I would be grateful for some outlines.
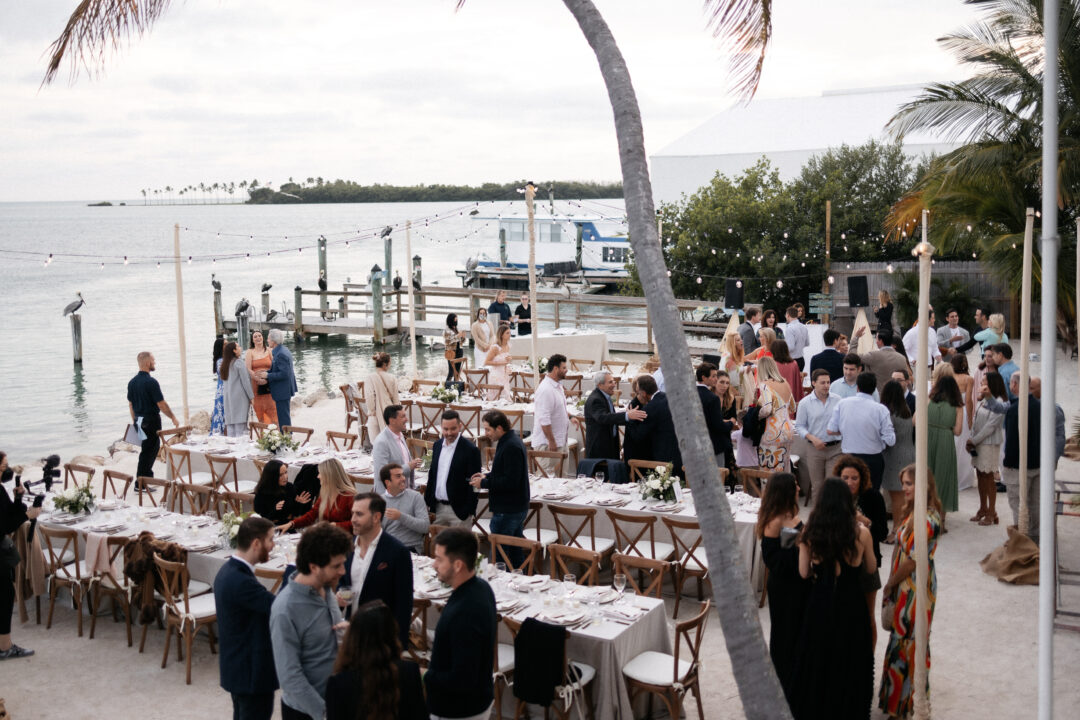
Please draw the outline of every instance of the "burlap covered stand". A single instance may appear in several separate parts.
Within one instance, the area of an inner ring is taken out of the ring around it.
[[[995,576],[1001,581],[1016,584],[1039,585],[1039,548],[1029,537],[1021,533],[1015,527],[1011,526],[1007,528],[1008,538],[1004,544],[987,555],[979,564],[985,573]]]

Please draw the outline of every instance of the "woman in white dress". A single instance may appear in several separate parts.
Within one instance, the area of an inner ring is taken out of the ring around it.
[[[470,329],[474,347],[474,368],[479,369],[485,365],[485,359],[492,342],[492,329],[488,321],[488,313],[486,309],[480,307],[476,314],[475,320]]]
[[[509,325],[501,325],[496,332],[496,341],[490,346],[484,359],[484,364],[488,369],[488,384],[501,386],[501,390],[489,390],[487,399],[491,401],[499,399],[511,400],[508,366],[511,360],[510,345],[511,331]]]
[[[368,426],[369,438],[373,441],[382,431],[385,427],[383,416],[383,409],[388,406],[400,404],[397,378],[388,372],[391,356],[385,352],[378,352],[372,357],[376,370],[366,377],[364,382],[365,398],[368,410]]]

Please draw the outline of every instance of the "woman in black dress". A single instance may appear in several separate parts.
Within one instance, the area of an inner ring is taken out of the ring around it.
[[[881,491],[873,490],[869,468],[862,460],[852,455],[841,455],[833,467],[833,475],[838,476],[847,486],[854,502],[857,521],[870,532],[877,568],[881,566],[880,544],[888,538],[888,516]],[[876,624],[874,620],[877,592],[881,587],[880,573],[876,570],[863,576],[863,588],[871,618],[871,633],[873,644],[876,648]]]
[[[254,492],[254,509],[257,514],[271,521],[278,527],[283,526],[302,512],[303,507],[312,500],[309,492],[304,492],[297,497],[293,484],[289,482],[287,466],[278,460],[270,460],[264,468]]]
[[[790,703],[790,684],[796,649],[805,612],[809,584],[798,573],[798,549],[795,541],[804,526],[799,517],[797,480],[791,473],[776,473],[766,483],[755,532],[761,543],[762,556],[768,571],[766,590],[769,604],[770,628],[770,654],[782,687]]]
[[[812,580],[792,678],[791,706],[796,720],[840,720],[868,718],[873,694],[874,661],[870,627],[870,615],[862,590],[862,575],[877,570],[870,532],[856,520],[852,496],[845,483],[830,477],[825,484],[798,543],[800,576]]]
[[[878,334],[886,345],[890,344],[893,333],[893,306],[889,293],[882,289],[878,294],[878,308],[874,311],[878,322],[877,330]]]
[[[389,608],[381,601],[376,600],[360,606],[352,617],[326,688],[326,720],[428,720],[429,716],[426,706],[419,668],[415,663],[401,659],[402,650],[398,637],[397,623]]]

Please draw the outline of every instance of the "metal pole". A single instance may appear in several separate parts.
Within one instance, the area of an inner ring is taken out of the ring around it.
[[[73,348],[73,362],[78,365],[82,365],[82,344],[81,321],[81,316],[76,313],[71,313],[70,317]]]
[[[179,349],[182,392],[182,401],[184,424],[188,424],[189,420],[188,386],[186,352],[186,333],[184,315],[182,276],[182,267],[180,257],[180,227],[178,223],[174,225],[174,261],[176,288],[178,324],[178,345]]]
[[[1058,138],[1059,18],[1060,10],[1058,0],[1044,0],[1043,19],[1044,37],[1042,199],[1041,233],[1042,287],[1041,341],[1042,351],[1042,383],[1040,443],[1040,548],[1038,637],[1039,691],[1038,720],[1053,720],[1053,647],[1055,555],[1054,472],[1056,457],[1055,447],[1056,353],[1055,343],[1056,329],[1059,239],[1058,235],[1058,171],[1059,163]]]
[[[826,200],[825,242],[826,277],[823,281],[822,289],[822,293],[831,293],[831,290],[828,279],[831,274],[831,200]],[[824,313],[821,319],[824,325],[829,326],[831,318],[829,313]]]
[[[926,720],[931,714],[926,692],[927,678],[926,660],[928,647],[928,592],[927,583],[929,576],[927,524],[928,448],[928,420],[929,340],[928,336],[931,274],[931,260],[934,249],[927,239],[928,210],[922,211],[923,241],[912,250],[919,260],[919,285],[918,344],[915,374],[917,407],[916,416],[916,467],[913,526],[916,564],[915,576],[916,592],[915,615],[916,620],[913,694],[915,719]]]
[[[1028,446],[1027,441],[1030,419],[1027,399],[1029,394],[1030,380],[1029,358],[1031,323],[1031,274],[1033,247],[1034,208],[1027,208],[1024,239],[1021,301],[1020,365],[1018,391],[1018,418],[1019,456],[1020,504],[1018,527],[1020,533],[1027,534],[1029,530],[1029,511],[1027,498],[1030,484],[1026,470],[1028,466]]]
[[[324,282],[328,283],[327,266],[327,242],[325,238],[320,236],[317,243],[320,282]],[[325,291],[321,291],[320,298],[320,311],[323,319],[327,318],[329,309],[327,296]]]
[[[412,376],[414,379],[420,376],[418,374],[416,340],[416,315],[414,301],[414,290],[411,279],[407,283],[407,292],[409,312],[409,332],[410,354]],[[406,258],[411,257],[411,220],[406,220],[406,227],[405,238],[406,246]]]
[[[535,234],[534,213],[534,200],[536,189],[531,182],[526,185],[525,192],[525,197],[528,219],[529,245],[529,262],[528,267],[530,302],[532,309],[532,326],[530,336],[530,351],[533,368],[534,382],[533,387],[535,391],[539,386],[539,368],[537,362],[538,358],[537,337],[539,333],[539,309],[537,305],[536,292]]]

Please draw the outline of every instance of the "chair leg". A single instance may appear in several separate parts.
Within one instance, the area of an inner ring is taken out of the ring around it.
[[[47,630],[51,628],[57,591],[57,587],[54,579],[50,584],[49,599],[49,606],[46,627]]]
[[[676,567],[675,573],[673,574],[673,578],[675,586],[675,604],[673,610],[673,619],[677,619],[681,602],[681,598],[685,579],[685,572],[681,565]]]
[[[39,625],[41,624],[41,598],[38,594],[35,598],[35,606],[36,624]]]
[[[171,628],[166,633],[166,641],[164,649],[162,662],[161,666],[163,669],[167,667],[167,662],[171,641]]]
[[[183,649],[184,643],[182,642],[184,639],[184,634],[177,625],[177,656],[178,661],[184,660],[184,654]]]
[[[214,626],[212,623],[206,626],[208,635],[211,652],[213,654],[217,654],[216,645],[216,638],[214,630]]]
[[[661,698],[667,708],[669,717],[672,718],[677,718],[681,717],[682,705],[681,697],[677,695],[672,695],[670,690],[662,694]]]
[[[191,684],[192,647],[194,631],[191,627],[185,628],[185,644],[187,653],[186,662],[186,684],[189,685]]]
[[[96,624],[97,610],[100,606],[101,602],[100,587],[100,583],[94,587],[91,605],[91,622],[89,636],[90,640],[94,638]]]
[[[82,610],[83,602],[83,598],[82,587],[79,585],[72,585],[71,590],[73,602],[77,616],[77,625],[78,637],[83,637],[83,614]]]
[[[132,647],[133,643],[132,626],[132,621],[131,616],[132,608],[130,604],[126,604],[124,610],[126,630],[128,648]]]
[[[139,649],[140,654],[144,652],[145,645],[147,634],[148,628],[148,624],[142,624],[141,639]]]
[[[497,677],[494,682],[494,703],[497,720],[502,720],[502,711],[501,704],[502,700],[501,677]]]
[[[705,718],[700,690],[697,680],[696,679],[690,688],[695,697],[699,715],[699,719],[703,720]]]

